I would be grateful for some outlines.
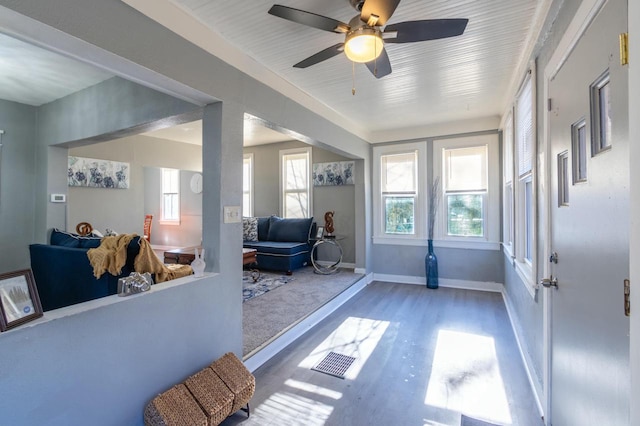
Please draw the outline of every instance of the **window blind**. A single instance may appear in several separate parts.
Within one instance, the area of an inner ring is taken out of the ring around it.
[[[532,86],[531,77],[529,74],[524,83],[516,104],[516,139],[518,159],[518,168],[519,176],[523,176],[532,170],[533,143],[533,129]]]

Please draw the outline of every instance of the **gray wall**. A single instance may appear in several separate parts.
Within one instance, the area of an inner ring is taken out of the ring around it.
[[[314,219],[318,226],[324,226],[324,214],[328,211],[335,211],[334,222],[336,233],[344,238],[339,241],[343,251],[343,261],[349,263],[355,263],[356,258],[355,247],[356,223],[355,212],[355,185],[346,185],[344,186],[319,186],[313,187],[313,213]],[[279,150],[307,147],[309,146],[299,141],[286,142],[248,147],[244,148],[244,153],[254,153],[254,216],[281,215],[279,203]],[[312,147],[312,163],[350,160],[345,157],[317,147]],[[330,254],[318,250],[319,260],[331,259]]]
[[[535,300],[531,297],[511,263],[504,261],[504,268],[506,296],[514,308],[516,326],[523,338],[522,345],[532,361],[536,375],[535,380],[539,390],[542,389],[543,355],[543,306],[541,294],[537,294]],[[544,106],[548,103],[543,98],[544,70],[547,64],[580,4],[580,0],[557,1],[553,2],[550,13],[545,24],[542,36],[532,56],[536,59],[537,77],[537,132],[538,152],[544,149],[539,144],[542,139]],[[543,259],[545,223],[548,219],[543,211],[537,210],[538,225],[537,248],[537,282],[542,278],[545,259]],[[544,201],[539,197],[537,205],[544,205]],[[541,177],[540,172],[536,183],[541,184]]]
[[[152,226],[152,244],[187,246],[200,244],[202,233],[202,194],[193,199],[189,186],[190,174],[181,177],[183,200],[181,213],[184,219],[179,226],[159,225],[159,181],[148,183],[145,172],[146,167],[165,167],[185,170],[202,171],[202,150],[201,146],[138,135],[70,149],[68,155],[108,160],[129,162],[131,172],[129,189],[110,189],[79,187],[68,187],[67,220],[67,229],[73,232],[77,223],[85,221],[91,223],[94,228],[104,233],[106,228],[110,228],[120,233],[136,233],[142,236],[144,214],[154,214]],[[153,201],[148,197],[155,197]]]
[[[438,259],[438,272],[439,278],[455,280],[498,283],[504,283],[503,258],[501,250],[491,250],[448,248],[435,246],[434,251]],[[373,273],[414,277],[426,277],[424,258],[427,253],[427,246],[416,246],[385,244],[372,244],[372,265]],[[407,141],[399,141],[384,145],[422,141],[427,140],[427,187],[430,188],[433,181],[433,143],[435,136],[439,139],[461,136],[472,136],[473,134],[463,134],[465,135],[426,135],[423,139]],[[475,134],[495,134],[498,130],[486,132],[479,132]],[[498,166],[502,163],[500,158]]]
[[[0,0],[0,4],[11,10],[11,20],[0,20],[12,32],[100,64],[120,69],[130,78],[175,82],[174,89],[186,88],[218,102],[206,106],[203,117],[203,244],[206,249],[207,270],[219,274],[159,293],[152,293],[40,324],[34,323],[0,335],[0,389],[12,389],[0,401],[4,421],[11,424],[84,424],[89,417],[94,424],[142,424],[142,410],[147,401],[160,391],[229,350],[241,355],[242,328],[241,307],[241,224],[223,224],[222,206],[241,206],[243,113],[252,114],[308,137],[313,146],[333,145],[337,151],[369,161],[369,144],[210,55],[117,0],[54,0],[44,3],[37,0]],[[98,97],[84,110],[76,107],[54,112],[54,106],[42,109],[42,121],[38,123],[39,144],[36,153],[36,239],[45,240],[48,228],[64,226],[64,208],[45,204],[48,192],[66,192],[66,166],[68,150],[51,144],[103,136],[112,138],[115,130],[135,131],[164,117],[188,113],[190,106],[178,100],[161,111],[142,102],[145,90],[137,91],[136,100],[106,104]],[[363,226],[356,226],[357,262],[364,267],[368,260],[370,225],[366,218]],[[365,217],[370,208],[370,175],[366,169],[357,197],[356,217]],[[105,115],[113,118],[108,127],[99,123]],[[81,130],[68,129],[79,125]]]
[[[36,135],[35,131],[36,109],[30,106],[0,99],[0,129],[5,131],[1,141],[3,145],[0,149],[0,232],[0,273],[26,268],[30,266],[28,246],[33,240],[35,189],[35,172],[34,155]]]

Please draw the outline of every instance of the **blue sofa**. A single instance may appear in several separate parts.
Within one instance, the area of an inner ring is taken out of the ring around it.
[[[130,243],[127,249],[127,260],[119,276],[113,276],[107,272],[97,279],[93,276],[93,269],[87,256],[88,249],[99,247],[101,238],[95,237],[84,237],[53,229],[50,240],[51,244],[30,244],[31,266],[43,309],[47,311],[116,294],[118,279],[127,276],[134,271],[134,261],[139,251],[138,241],[140,237],[135,237]]]
[[[243,242],[243,247],[257,250],[257,265],[259,269],[280,271],[290,274],[295,270],[311,263],[310,255],[313,241],[311,237],[314,233],[315,224],[313,218],[295,219],[286,219],[275,216],[257,218],[257,235],[245,232],[245,238]],[[247,240],[247,235],[254,235],[251,240]]]

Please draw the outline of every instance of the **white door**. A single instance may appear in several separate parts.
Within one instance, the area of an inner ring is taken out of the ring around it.
[[[550,249],[557,254],[557,263],[551,263],[550,271],[557,283],[557,288],[549,288],[551,304],[551,377],[550,390],[551,404],[550,423],[555,426],[586,425],[629,425],[629,322],[623,311],[623,280],[629,277],[629,170],[627,69],[619,64],[618,34],[626,31],[627,4],[625,0],[609,0],[590,25],[562,67],[549,84],[549,96],[551,100],[550,125]]]

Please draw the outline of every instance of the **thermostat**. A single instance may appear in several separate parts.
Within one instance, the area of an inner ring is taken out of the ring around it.
[[[51,194],[50,197],[50,201],[53,203],[62,203],[66,202],[66,194]]]

